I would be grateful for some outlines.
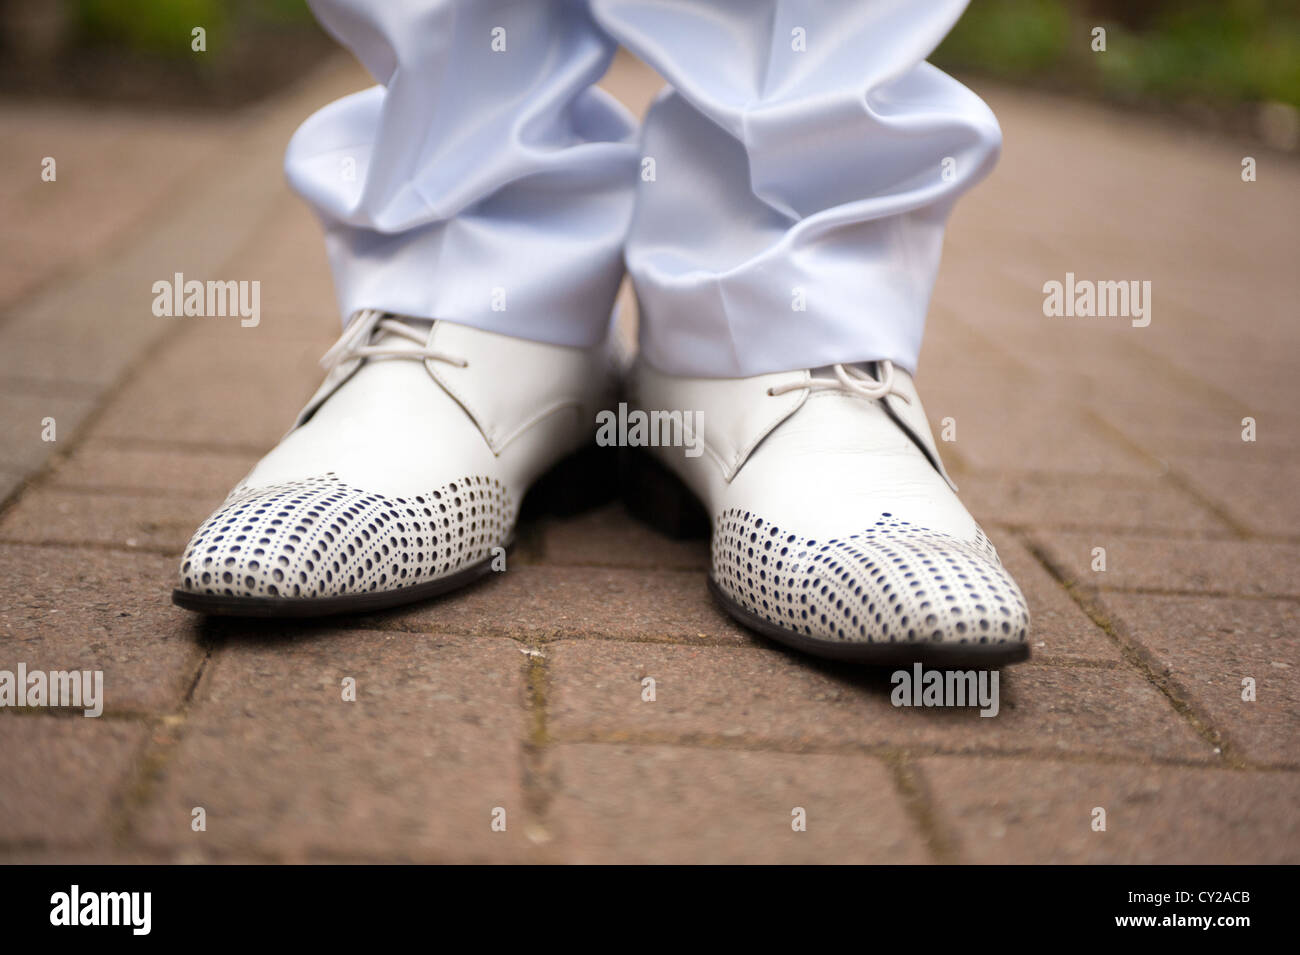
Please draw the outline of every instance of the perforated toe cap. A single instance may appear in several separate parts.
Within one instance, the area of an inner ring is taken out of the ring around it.
[[[198,529],[187,547],[180,569],[180,588],[189,593],[230,597],[317,598],[399,589],[446,577],[489,557],[493,547],[505,545],[515,519],[515,505],[506,487],[491,477],[467,476],[415,497],[387,497],[348,486],[332,474],[255,489],[238,490]]]
[[[1028,637],[1029,613],[1019,588],[1002,567],[995,549],[981,531],[969,541],[909,524],[886,514],[860,533],[823,541],[808,539],[743,510],[731,509],[718,516],[713,536],[713,577],[719,589],[743,608],[774,625],[809,638],[846,643],[1024,644]]]

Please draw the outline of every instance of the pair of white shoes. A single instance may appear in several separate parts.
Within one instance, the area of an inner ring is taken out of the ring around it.
[[[670,529],[688,522],[690,507],[704,506],[712,534],[711,588],[725,611],[754,630],[813,654],[868,663],[996,666],[1027,658],[1028,613],[1024,599],[981,530],[958,500],[945,474],[911,377],[885,361],[732,379],[673,378],[639,363],[623,376],[627,402],[652,420],[702,421],[701,431],[646,450],[632,466],[624,496],[633,512]],[[612,408],[620,375],[609,349],[553,346],[456,325],[362,311],[326,356],[327,378],[280,444],[260,462],[195,534],[184,554],[173,600],[186,609],[215,614],[298,617],[379,609],[418,600],[461,586],[488,572],[512,539],[523,496],[545,472],[594,443],[599,412]]]

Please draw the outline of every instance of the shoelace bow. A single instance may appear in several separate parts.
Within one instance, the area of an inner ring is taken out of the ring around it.
[[[340,337],[321,358],[320,363],[327,371],[331,371],[346,361],[371,358],[397,358],[442,361],[464,369],[469,362],[427,346],[428,332],[412,327],[394,315],[383,311],[366,309],[358,312],[351,319]],[[380,331],[387,332],[421,346],[415,349],[403,348],[392,345],[383,346],[370,344],[373,337]]]
[[[811,377],[808,381],[792,381],[768,388],[768,394],[774,396],[806,388],[813,391],[838,391],[870,399],[879,399],[892,394],[910,404],[910,397],[896,388],[893,362],[884,359],[878,363],[882,375],[878,380],[854,365],[834,364],[835,379]]]

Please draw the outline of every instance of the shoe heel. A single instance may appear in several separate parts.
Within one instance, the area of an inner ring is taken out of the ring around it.
[[[626,509],[636,518],[674,539],[708,538],[711,529],[708,514],[681,480],[649,454],[639,449],[623,448],[619,458],[621,492]]]
[[[556,464],[533,485],[521,506],[521,518],[549,515],[564,517],[572,516],[608,503],[618,497],[618,466],[614,449],[600,447],[593,444],[573,453]]]

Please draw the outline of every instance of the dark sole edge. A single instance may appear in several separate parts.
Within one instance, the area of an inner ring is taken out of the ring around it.
[[[172,603],[183,609],[207,615],[220,616],[267,618],[306,618],[375,611],[428,599],[469,584],[491,571],[492,557],[446,577],[415,586],[380,592],[311,598],[240,597],[198,594],[176,589],[172,590]]]
[[[920,663],[938,668],[959,668],[992,669],[1027,660],[1031,654],[1028,643],[975,645],[965,644],[897,643],[855,643],[823,640],[812,638],[778,626],[745,609],[725,594],[710,575],[708,579],[709,591],[722,609],[743,625],[774,641],[814,656],[849,663],[878,666],[893,666]]]

